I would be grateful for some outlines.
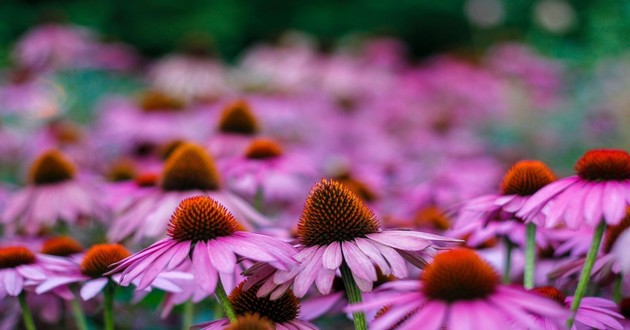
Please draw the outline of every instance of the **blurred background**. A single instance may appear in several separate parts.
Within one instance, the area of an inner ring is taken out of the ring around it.
[[[423,212],[431,206],[443,211],[471,198],[495,191],[505,170],[518,159],[541,159],[561,177],[573,173],[572,165],[587,149],[609,147],[630,150],[630,2],[611,0],[456,0],[438,1],[328,0],[294,1],[270,0],[124,0],[92,1],[0,0],[0,209],[9,193],[24,184],[28,167],[36,156],[53,147],[61,150],[85,172],[113,186],[159,172],[170,150],[186,139],[204,145],[214,156],[229,189],[253,204],[259,202],[258,186],[251,189],[250,177],[233,170],[236,164],[252,165],[244,156],[247,145],[259,137],[270,138],[304,166],[304,174],[292,162],[279,169],[278,199],[258,207],[263,214],[291,225],[298,219],[308,188],[323,176],[348,181],[379,215],[396,226],[415,219],[425,227]],[[130,328],[171,329],[180,323],[181,306],[164,321],[154,317],[164,293],[153,292],[132,310],[129,303],[117,316]],[[340,309],[318,321],[328,329],[331,323],[350,325]],[[213,304],[207,299],[194,321],[200,322],[212,319]],[[38,318],[50,329],[66,329],[60,312],[52,319]],[[237,131],[224,131],[222,121],[237,108]],[[0,302],[0,330],[4,315],[16,315],[10,301]],[[99,226],[92,237],[80,236],[86,245],[102,240],[104,229]],[[131,301],[131,289],[124,290],[118,300]],[[98,313],[92,313],[91,323],[100,324]],[[240,132],[243,121],[251,132]],[[261,175],[260,188],[268,176]]]
[[[212,39],[215,50],[223,57],[233,59],[247,47],[260,40],[275,40],[287,30],[299,30],[316,37],[322,48],[330,47],[342,38],[360,34],[386,35],[398,37],[406,42],[412,56],[416,58],[443,51],[473,52],[499,41],[513,40],[524,41],[547,54],[570,60],[591,61],[595,58],[623,52],[630,44],[630,40],[627,36],[630,29],[630,4],[624,1],[606,0],[599,1],[531,0],[480,0],[424,1],[404,0],[393,2],[374,0],[354,0],[341,2],[333,0],[299,1],[270,0],[266,1],[236,0],[193,0],[184,2],[177,0],[100,1],[46,0],[3,0],[0,15],[0,51],[3,61],[7,61],[9,48],[19,36],[36,24],[50,19],[63,20],[95,29],[106,40],[118,40],[134,45],[145,56],[158,56],[181,46],[183,39],[193,33],[202,34]]]

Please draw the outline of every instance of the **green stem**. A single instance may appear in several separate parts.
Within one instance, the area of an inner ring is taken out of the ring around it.
[[[534,288],[534,273],[535,263],[536,241],[536,225],[533,223],[526,223],[526,240],[525,261],[524,284],[525,289],[530,290]]]
[[[215,290],[215,294],[217,298],[222,306],[225,313],[230,321],[231,322],[235,322],[237,319],[236,315],[229,300],[224,288],[222,284],[220,279],[219,279],[216,286]]]
[[[189,300],[184,303],[183,307],[182,326],[182,330],[189,330],[191,327],[193,323],[194,317],[194,306],[193,301]]]
[[[514,246],[512,242],[508,239],[510,238],[505,237],[505,257],[504,261],[503,282],[505,284],[509,284],[511,281],[511,276],[510,270],[511,272],[512,251]]]
[[[588,252],[586,258],[580,277],[574,296],[571,307],[571,311],[573,312],[573,316],[567,321],[568,328],[571,328],[573,324],[575,316],[586,291],[591,274],[592,269],[599,249],[606,226],[606,221],[601,221],[595,229],[590,247]]]
[[[623,274],[620,274],[616,277],[613,289],[613,297],[614,301],[618,304],[621,302],[623,296],[622,292],[623,280]]]
[[[259,186],[256,191],[254,197],[253,204],[254,208],[260,212],[262,212],[265,204],[264,201],[264,194],[262,186]]]
[[[88,330],[87,320],[77,294],[74,292],[75,297],[70,301],[72,311],[75,322],[76,328],[79,330]]]
[[[110,281],[106,286],[104,292],[104,314],[105,330],[115,330],[114,320],[113,309],[114,302],[115,284]]]
[[[23,290],[18,296],[19,302],[21,308],[24,325],[27,330],[34,330],[36,329],[31,312],[26,301],[26,294]]]
[[[352,273],[348,266],[344,262],[340,268],[346,292],[350,303],[354,304],[362,302],[362,296],[361,292],[353,278]],[[364,312],[353,312],[353,318],[355,330],[367,330],[367,324],[365,314]]]

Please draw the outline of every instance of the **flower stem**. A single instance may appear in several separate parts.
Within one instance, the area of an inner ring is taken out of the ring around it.
[[[524,281],[524,285],[525,289],[530,290],[534,288],[534,272],[535,262],[536,240],[536,225],[530,222],[526,224],[526,239],[525,262]]]
[[[613,298],[615,302],[615,303],[619,304],[621,301],[623,296],[622,292],[623,282],[623,274],[619,274],[615,279],[613,290]]]
[[[76,294],[73,289],[73,292],[75,296],[70,302],[73,315],[75,321],[75,325],[78,330],[88,330],[88,327],[86,317],[77,294]]]
[[[217,298],[222,306],[225,313],[230,321],[231,322],[235,322],[237,318],[223,286],[221,280],[219,279],[216,286],[215,290],[215,294]]]
[[[362,295],[360,290],[355,282],[351,271],[348,266],[343,262],[340,268],[346,292],[350,303],[354,304],[362,302]],[[353,312],[353,318],[355,330],[366,330],[367,326],[365,314],[364,312]]]
[[[264,202],[264,196],[263,187],[261,186],[256,189],[256,190],[253,202],[254,207],[257,211],[262,212],[264,208],[265,203]]]
[[[575,316],[586,291],[592,270],[602,239],[606,226],[606,221],[601,221],[595,229],[590,247],[588,252],[586,258],[580,277],[574,296],[571,307],[571,311],[573,312],[573,316],[567,321],[568,328],[571,328],[573,324]]]
[[[23,321],[24,323],[25,329],[30,330],[34,330],[36,329],[31,312],[26,301],[26,294],[24,291],[18,295],[19,303],[21,308]]]
[[[192,301],[193,300],[189,300],[184,303],[183,308],[182,325],[181,329],[186,330],[190,329],[193,323],[194,317],[194,305]]]
[[[104,314],[105,330],[114,330],[115,326],[114,325],[114,321],[113,308],[114,302],[115,284],[110,281],[106,286],[104,292]]]
[[[504,261],[503,282],[504,284],[508,284],[511,282],[511,278],[510,274],[512,257],[512,252],[514,245],[510,240],[509,238],[505,237],[504,241],[505,243],[505,257]]]

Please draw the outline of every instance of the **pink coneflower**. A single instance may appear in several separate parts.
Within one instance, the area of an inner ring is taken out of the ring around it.
[[[66,286],[72,283],[83,283],[80,291],[80,295],[83,300],[89,300],[93,298],[106,287],[111,280],[111,276],[103,275],[110,270],[110,265],[124,259],[130,255],[129,251],[120,244],[98,244],[91,247],[82,257],[77,263],[67,259],[68,266],[63,270],[59,269],[48,275],[46,279],[37,286],[36,291],[39,294],[44,293],[59,287]],[[66,251],[69,247],[68,242],[61,242],[60,246]]]
[[[457,242],[457,240],[426,233],[401,230],[381,230],[379,222],[373,212],[354,194],[347,188],[335,181],[324,179],[313,187],[306,201],[298,226],[297,232],[300,242],[299,253],[294,256],[301,263],[289,271],[278,270],[274,275],[262,266],[260,273],[254,275],[257,281],[265,282],[258,291],[259,296],[272,293],[272,299],[292,285],[296,296],[303,297],[314,282],[321,294],[329,294],[336,273],[340,269],[351,302],[360,301],[361,292],[371,291],[374,283],[377,279],[377,266],[383,274],[403,278],[407,276],[406,260],[419,267],[424,266],[426,258],[434,252],[434,241]],[[357,328],[364,328],[362,315],[356,315],[355,320]]]
[[[514,227],[522,227],[522,221],[515,215],[533,194],[557,178],[545,164],[539,161],[521,161],[514,165],[504,176],[499,194],[486,195],[468,201],[460,208],[458,217],[455,219],[451,235],[457,237],[469,234],[467,243],[472,246],[479,244],[494,236],[508,236],[513,243],[524,245],[525,237],[515,236]],[[523,234],[522,229],[518,233]]]
[[[260,131],[260,124],[257,118],[254,114],[249,103],[244,100],[237,100],[226,105],[222,111],[219,118],[216,133],[212,135],[208,144],[208,149],[219,159],[227,157],[236,157],[245,153],[246,149]]]
[[[89,66],[93,63],[91,55],[94,50],[95,43],[91,32],[84,28],[77,26],[58,24],[44,24],[36,27],[26,33],[18,42],[13,51],[13,56],[21,65],[38,70],[75,68]]]
[[[303,320],[299,319],[300,311],[299,299],[289,290],[276,299],[272,300],[268,297],[257,297],[255,292],[257,288],[253,290],[244,290],[244,286],[245,282],[243,282],[233,290],[229,297],[229,301],[233,307],[237,317],[236,322],[232,324],[227,318],[217,320],[197,325],[193,328],[205,330],[244,329],[238,326],[243,326],[240,322],[251,322],[252,315],[258,315],[259,322],[255,325],[261,325],[265,319],[273,324],[272,328],[279,329],[312,330],[318,329],[315,325]],[[256,329],[266,329],[264,328],[253,328]]]
[[[611,149],[601,149],[586,152],[575,165],[576,175],[561,179],[545,187],[539,191],[523,205],[517,215],[528,220],[536,221],[538,225],[543,225],[547,227],[555,227],[561,222],[565,223],[569,228],[576,228],[585,223],[595,228],[602,220],[609,225],[617,225],[624,216],[626,208],[630,202],[630,156],[626,151]],[[543,216],[538,216],[542,212]]]
[[[216,289],[222,292],[224,284],[233,283],[233,276],[238,267],[237,258],[268,262],[282,270],[288,270],[295,262],[293,256],[296,250],[288,244],[274,238],[244,231],[244,228],[226,208],[209,197],[203,196],[195,196],[182,201],[171,217],[167,232],[168,237],[118,263],[112,273],[122,272],[121,285],[127,285],[138,278],[138,289],[142,290],[154,281],[161,272],[180,269],[190,269],[194,276],[195,283],[206,292],[211,292]]]
[[[612,301],[597,297],[587,297],[583,299],[575,317],[575,322],[571,329],[610,329],[621,330],[625,328],[620,322],[625,317],[617,312],[617,305]],[[556,288],[547,286],[535,288],[534,291],[558,303],[568,311],[570,307],[573,297],[568,297]],[[556,324],[549,322],[545,319],[539,319],[540,323],[539,327],[548,330],[557,330],[566,329],[564,325],[560,326]]]
[[[544,247],[548,244],[546,239],[541,235],[536,235],[536,229],[534,224],[525,224],[516,214],[521,208],[537,191],[556,180],[555,176],[545,164],[539,161],[524,160],[517,163],[508,170],[502,181],[500,194],[482,196],[465,203],[461,209],[450,235],[456,237],[468,236],[468,244],[475,246],[493,237],[499,236],[506,239],[505,245],[507,249],[505,266],[504,279],[509,280],[511,249],[514,244],[525,246],[526,252],[525,287],[531,289],[534,285],[534,255],[536,243]]]
[[[26,301],[26,295],[25,288],[45,279],[45,273],[36,255],[28,249],[22,246],[8,246],[6,247],[0,247],[0,300],[4,300],[8,296],[18,296],[22,313],[23,320],[26,328],[30,330],[34,330],[35,328],[31,314]]]
[[[158,187],[153,187],[151,192],[143,193],[131,203],[115,218],[108,234],[111,241],[119,241],[131,235],[136,242],[147,236],[151,238],[164,237],[170,216],[180,202],[186,198],[197,195],[207,195],[224,205],[250,228],[254,225],[269,224],[265,218],[239,197],[221,188],[219,174],[212,158],[205,149],[195,144],[189,143],[182,143],[169,157],[164,166]]]
[[[392,275],[398,278],[407,277],[407,270],[404,259],[415,265],[423,265],[426,257],[430,256],[434,248],[433,241],[460,242],[457,240],[426,233],[403,230],[381,230],[379,222],[373,212],[350,190],[336,181],[324,179],[313,187],[308,197],[298,224],[298,235],[300,242],[300,251],[295,257],[301,264],[290,272],[279,272],[275,274],[274,282],[279,284],[294,280],[294,292],[299,297],[304,296],[311,285],[316,281],[320,293],[327,294],[331,288],[335,273],[344,263],[349,269],[352,276],[362,291],[366,292],[372,289],[373,282],[377,280],[377,267],[386,275]]]
[[[58,237],[45,242],[41,252],[50,256],[43,256],[43,267],[47,272],[46,280],[40,281],[35,291],[40,294],[66,287],[76,283],[82,284],[79,292],[81,299],[88,301],[104,290],[110,281],[120,282],[120,274],[115,274],[111,276],[104,274],[111,270],[111,265],[129,256],[128,250],[119,244],[98,244],[93,246],[84,254],[78,254],[80,247],[77,242],[67,237]],[[179,292],[180,288],[166,277],[161,276],[152,283],[152,287],[171,292]]]
[[[42,229],[53,226],[59,221],[63,221],[71,225],[80,224],[80,220],[92,218],[103,219],[108,212],[98,198],[94,183],[77,175],[75,166],[59,151],[53,150],[44,153],[37,158],[31,166],[28,176],[28,185],[17,192],[12,198],[2,216],[2,221],[6,226],[7,232],[13,233],[19,230],[32,236]]]
[[[523,205],[517,216],[533,221],[539,220],[538,224],[553,227],[562,222],[570,228],[577,228],[585,224],[596,228],[574,296],[572,310],[576,311],[585,292],[606,226],[619,224],[623,218],[630,200],[630,156],[626,151],[613,149],[600,149],[586,152],[575,165],[577,175],[561,179],[542,188]],[[541,212],[544,216],[538,217]]]
[[[295,201],[296,197],[302,195],[303,183],[315,174],[315,170],[309,160],[302,156],[292,153],[286,153],[279,144],[271,139],[254,139],[247,148],[244,155],[221,163],[226,179],[226,184],[240,194],[246,196],[251,200],[257,197],[262,198],[258,202],[274,203],[279,204]]]
[[[26,248],[21,246],[0,247],[0,299],[3,299],[7,296],[17,296],[22,293],[25,287],[45,278],[45,274],[35,254]]]
[[[382,296],[358,305],[350,306],[349,310],[360,310],[380,308],[388,304],[390,310],[370,324],[370,329],[390,329],[394,327],[399,330],[424,329],[461,329],[475,327],[487,329],[535,328],[533,316],[561,325],[570,314],[554,302],[538,295],[516,287],[501,285],[499,274],[473,251],[466,249],[454,249],[437,255],[432,262],[422,272],[420,280],[395,281],[384,285]]]

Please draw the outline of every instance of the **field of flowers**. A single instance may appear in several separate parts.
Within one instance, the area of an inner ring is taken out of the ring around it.
[[[526,43],[498,42],[480,52],[443,52],[420,60],[410,59],[405,43],[393,37],[365,36],[343,39],[324,50],[311,35],[289,31],[274,43],[256,43],[231,62],[215,56],[204,38],[190,38],[180,50],[159,58],[147,58],[128,44],[103,42],[97,31],[66,23],[47,23],[30,28],[10,49],[10,63],[0,69],[0,329],[410,329],[630,329],[630,252],[630,153],[630,93],[630,56],[616,55],[583,66],[544,55]]]

